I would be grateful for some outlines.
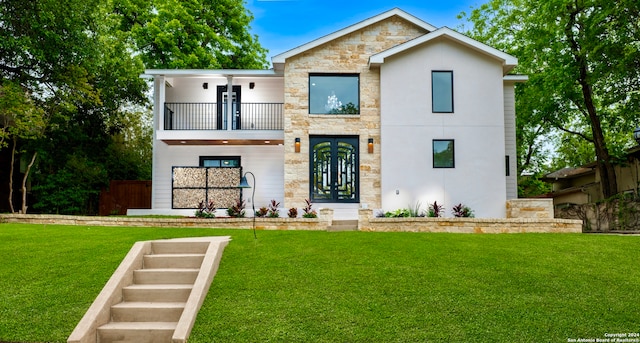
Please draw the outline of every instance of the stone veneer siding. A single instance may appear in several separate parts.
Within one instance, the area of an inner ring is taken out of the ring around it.
[[[285,122],[284,127],[285,145],[284,208],[297,206],[309,196],[309,135],[344,135],[359,136],[360,162],[360,203],[365,203],[371,208],[381,207],[380,162],[380,69],[369,69],[368,62],[370,56],[427,33],[426,31],[398,17],[394,16],[290,58],[286,60],[284,72],[285,94]],[[360,115],[309,115],[309,73],[355,73],[360,75]],[[301,153],[294,153],[294,138],[301,138]],[[367,150],[367,141],[370,137],[374,139],[374,153],[369,154]]]

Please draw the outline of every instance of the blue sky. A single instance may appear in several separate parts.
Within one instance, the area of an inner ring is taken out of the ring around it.
[[[364,1],[359,0],[246,0],[246,6],[254,16],[254,20],[251,24],[253,34],[258,34],[261,45],[269,50],[267,56],[269,60],[276,55],[328,34],[396,7],[401,9],[437,27],[446,26],[454,29],[462,23],[456,16],[463,11],[469,12],[471,7],[476,7],[487,1],[479,0],[399,0],[395,1],[373,0]]]

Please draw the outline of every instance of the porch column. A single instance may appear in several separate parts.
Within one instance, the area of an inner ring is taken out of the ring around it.
[[[227,105],[226,103],[227,111],[227,130],[232,130],[233,128],[233,120],[234,116],[233,109],[233,100],[232,96],[233,88],[233,76],[229,75],[227,77]]]
[[[165,109],[165,101],[166,97],[165,92],[165,76],[159,75],[154,76],[154,101],[155,99],[154,108],[154,121],[157,125],[156,129],[161,131],[165,129],[165,119],[164,115]],[[155,129],[154,131],[154,137],[155,135]]]

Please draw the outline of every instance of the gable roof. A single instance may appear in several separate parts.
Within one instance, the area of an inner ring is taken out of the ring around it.
[[[457,32],[447,27],[443,27],[429,33],[371,56],[369,62],[369,67],[378,67],[385,62],[385,59],[431,41],[437,38],[444,37],[459,43],[484,54],[502,61],[503,67],[503,71],[505,74],[516,66],[518,62],[517,58]]]
[[[436,27],[402,10],[398,8],[393,9],[370,18],[340,30],[317,39],[305,44],[272,57],[272,63],[275,69],[276,68],[284,64],[286,59],[304,52],[331,41],[357,31],[361,29],[394,16],[398,16],[426,30],[430,32],[436,30]]]

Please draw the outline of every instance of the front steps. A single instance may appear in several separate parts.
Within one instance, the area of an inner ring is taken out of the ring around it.
[[[132,249],[69,338],[68,343],[92,343],[131,342],[144,343],[169,342],[174,343],[185,342],[192,328],[198,311],[205,297],[219,263],[223,249],[228,243],[230,237],[207,237],[202,238],[167,240],[136,243]]]
[[[327,231],[333,232],[342,231],[357,231],[358,229],[358,220],[332,220],[332,225],[327,228]]]

